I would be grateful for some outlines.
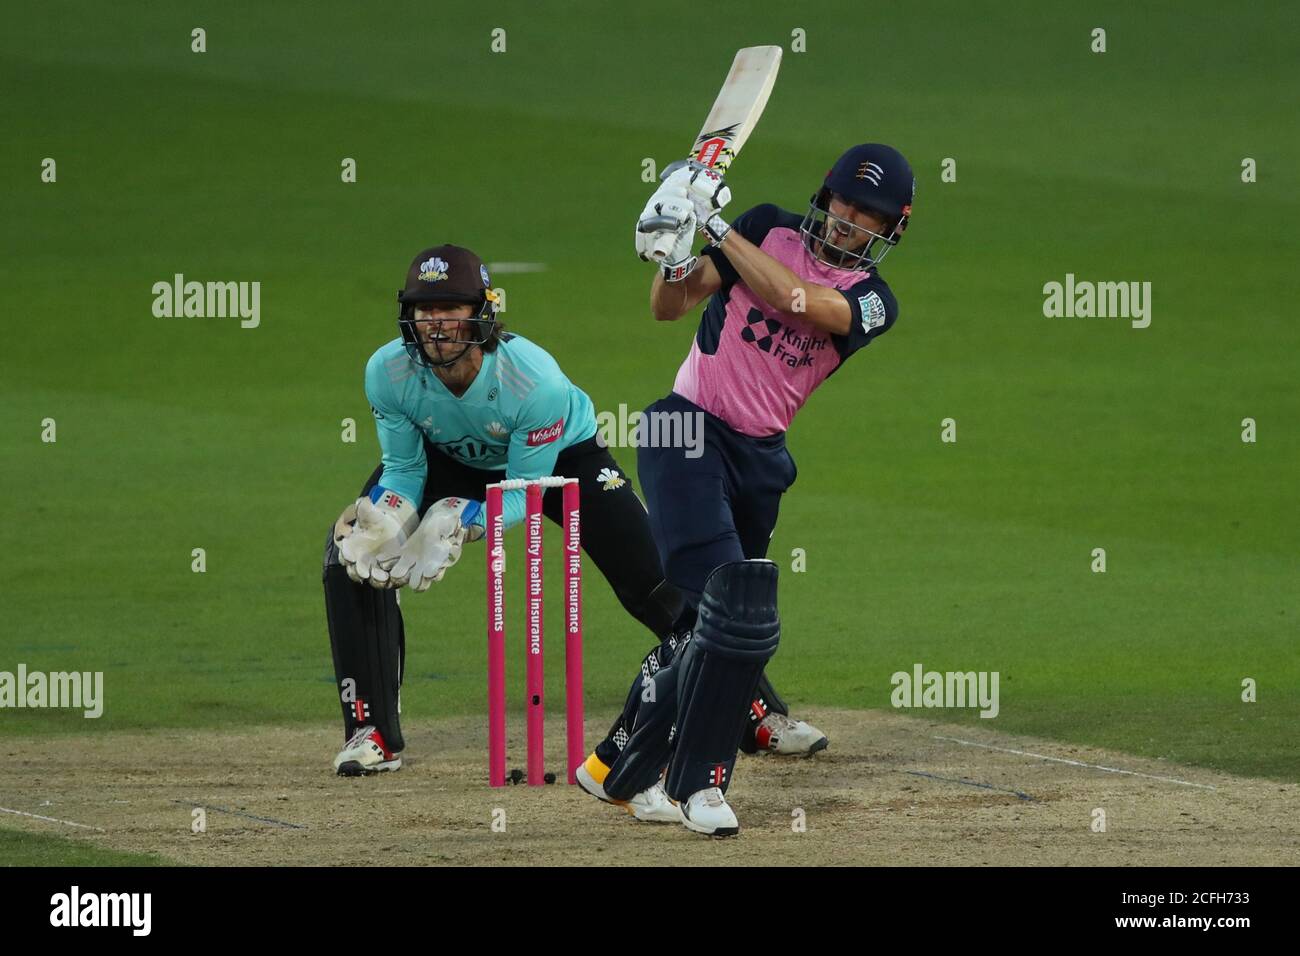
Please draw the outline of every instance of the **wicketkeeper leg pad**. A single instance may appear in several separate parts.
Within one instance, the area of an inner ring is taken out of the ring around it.
[[[348,739],[360,727],[369,725],[378,729],[389,749],[395,753],[404,749],[399,716],[399,694],[404,664],[404,627],[395,590],[381,590],[350,580],[341,562],[331,526],[324,555],[323,577],[326,611],[338,691],[345,725],[344,740]]]

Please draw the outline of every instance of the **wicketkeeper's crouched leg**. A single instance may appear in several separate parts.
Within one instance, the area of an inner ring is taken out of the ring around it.
[[[395,590],[378,590],[367,584],[352,581],[341,563],[331,526],[326,542],[323,570],[325,604],[337,685],[347,740],[361,727],[372,726],[379,731],[388,750],[397,753],[404,749],[399,717],[399,692],[403,675],[405,639],[403,622]]]

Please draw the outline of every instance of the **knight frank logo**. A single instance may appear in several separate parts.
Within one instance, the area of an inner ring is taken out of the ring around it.
[[[826,336],[805,333],[767,316],[757,308],[752,308],[746,316],[746,326],[740,329],[740,338],[792,368],[811,367],[814,363],[816,354],[825,349],[830,342]]]
[[[741,330],[741,338],[745,341],[755,344],[760,350],[770,353],[772,349],[773,337],[783,328],[782,323],[778,320],[765,317],[762,312],[752,308],[746,317],[747,326]]]

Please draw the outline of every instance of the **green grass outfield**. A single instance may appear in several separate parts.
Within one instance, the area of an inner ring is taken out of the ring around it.
[[[119,851],[98,847],[82,841],[42,834],[20,832],[0,827],[0,859],[4,866],[111,867],[169,866],[178,864],[154,854],[143,854]]]
[[[460,241],[492,261],[545,262],[548,272],[503,276],[510,326],[547,347],[602,410],[640,408],[669,389],[695,324],[657,325],[646,314],[650,269],[631,254],[632,224],[648,193],[640,161],[676,159],[698,127],[737,46],[781,42],[788,51],[769,109],[732,174],[736,211],[766,200],[800,211],[837,153],[857,141],[891,141],[911,158],[919,181],[911,230],[884,270],[903,305],[898,326],[827,383],[798,418],[789,439],[801,473],[786,501],[770,555],[783,564],[784,642],[771,674],[795,704],[888,707],[891,673],[913,667],[1001,672],[999,728],[1282,779],[1300,781],[1297,571],[1297,212],[1293,15],[1290,3],[1256,4],[1226,19],[1217,3],[818,4],[805,14],[774,4],[602,4],[330,3],[288,7],[241,1],[195,11],[167,4],[110,15],[94,4],[50,2],[6,11],[0,37],[0,210],[5,252],[0,258],[0,476],[3,480],[1,669],[106,671],[107,711],[96,723],[67,712],[0,710],[0,735],[338,721],[319,579],[324,532],[377,460],[360,374],[368,354],[395,334],[393,296],[412,253],[433,242]],[[409,598],[407,716],[484,710],[483,572],[475,549],[431,594]],[[589,707],[613,710],[648,643],[592,572],[587,593]],[[192,279],[261,281],[262,325],[242,331],[236,320],[153,318],[151,286],[179,272]],[[1070,272],[1082,279],[1153,282],[1153,323],[1043,317],[1041,286]],[[1107,28],[1108,53],[1090,53],[1090,30]],[[58,183],[39,182],[42,158],[57,159]],[[340,183],[342,158],[357,159],[358,183]],[[958,420],[958,443],[939,442],[943,418]],[[207,29],[207,53],[189,52],[194,26]],[[358,420],[358,442],[340,442],[342,418]],[[506,53],[488,51],[492,28],[507,29]],[[807,30],[807,53],[788,52],[793,28]],[[1241,183],[1242,158],[1258,161],[1258,183]],[[1089,572],[1095,547],[1108,550],[1107,574]],[[1240,441],[1242,418],[1258,421],[1258,443]],[[194,547],[207,549],[207,573],[190,573]],[[1258,681],[1258,702],[1240,702],[1242,679]],[[957,182],[939,181],[943,158],[957,159]],[[43,418],[57,420],[57,443],[40,442]],[[789,573],[794,548],[806,549],[807,572]]]

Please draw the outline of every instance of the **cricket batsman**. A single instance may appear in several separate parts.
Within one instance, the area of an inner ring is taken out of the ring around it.
[[[487,269],[474,252],[451,244],[423,250],[412,262],[398,296],[400,336],[377,350],[366,365],[365,386],[378,433],[383,461],[328,532],[323,569],[325,604],[346,742],[332,764],[341,776],[399,770],[404,743],[399,719],[405,636],[396,588],[424,591],[458,561],[464,543],[485,536],[485,485],[509,478],[533,478],[558,474],[578,479],[583,523],[582,545],[628,612],[670,647],[694,616],[675,587],[666,582],[645,509],[608,449],[598,439],[593,405],[546,351],[523,337],[505,331]],[[620,804],[640,819],[680,819],[655,781]],[[525,491],[503,495],[504,523],[509,528],[525,518]],[[562,507],[559,489],[547,490],[542,501],[545,514],[559,525]],[[615,723],[615,753],[629,731]]]
[[[785,432],[811,393],[853,355],[893,327],[899,307],[878,266],[907,229],[915,188],[911,167],[896,149],[879,143],[854,146],[837,159],[801,216],[764,203],[727,222],[722,215],[731,191],[716,172],[695,163],[685,164],[666,177],[642,214],[635,240],[641,258],[666,245],[662,232],[642,232],[646,222],[673,220],[673,243],[651,288],[651,310],[656,321],[676,321],[706,301],[698,330],[669,395],[651,405],[645,412],[702,413],[705,424],[704,455],[689,459],[677,448],[639,447],[638,469],[653,534],[668,579],[698,611],[692,637],[641,687],[630,741],[598,781],[607,800],[623,800],[660,777],[690,829],[719,836],[738,833],[737,819],[725,799],[742,734],[763,716],[762,669],[779,642],[775,564],[764,559],[783,495],[796,479],[796,466],[785,445]],[[698,259],[691,250],[696,229],[708,240]]]

